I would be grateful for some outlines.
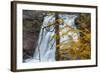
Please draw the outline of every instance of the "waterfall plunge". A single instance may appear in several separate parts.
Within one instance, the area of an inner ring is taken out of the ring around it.
[[[54,24],[55,20],[55,15],[53,14],[46,16],[44,18],[43,24],[41,28],[38,40],[37,48],[36,46],[35,53],[33,54],[33,58],[31,59],[26,60],[26,62],[32,62],[30,63],[34,62],[32,63],[37,62],[45,62],[52,61],[56,61],[55,57],[56,47],[56,39],[51,37],[52,36],[55,34],[55,26],[53,25],[49,27],[45,28],[43,27],[48,26],[49,22],[50,24]],[[69,39],[69,35],[72,36],[73,40],[76,41],[77,41],[77,40],[79,36],[79,34],[77,33],[71,32],[67,33],[69,34],[62,37],[62,34],[68,31],[70,29],[65,29],[64,27],[67,25],[71,26],[72,28],[77,29],[75,23],[74,22],[78,15],[72,14],[59,14],[59,18],[63,19],[63,21],[62,25],[59,25],[59,28],[64,28],[61,32],[59,32],[61,37],[60,38],[60,43],[63,42],[67,43],[68,42],[70,38]]]

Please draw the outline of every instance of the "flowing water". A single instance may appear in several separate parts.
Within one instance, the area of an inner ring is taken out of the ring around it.
[[[55,25],[53,25],[54,23],[55,23],[55,14],[50,14],[44,17],[43,25],[41,27],[40,33],[39,35],[37,47],[36,47],[34,55],[33,53],[33,58],[25,61],[28,62],[45,62],[52,61],[56,61],[55,57],[56,53],[55,55],[56,51],[56,39],[51,37],[55,35]],[[67,34],[69,35],[66,35],[62,36],[62,34],[67,32],[69,29],[63,28],[67,26],[66,25],[70,26],[75,29],[77,29],[77,28],[75,24],[75,19],[79,16],[75,14],[59,14],[59,18],[63,20],[63,21],[59,27],[61,30],[59,33],[60,33],[60,44],[61,42],[65,42],[65,43],[69,41],[70,37],[68,36],[72,36],[73,40],[76,41],[77,41],[77,40],[79,36],[79,34],[77,33],[71,32]],[[52,24],[52,25],[53,26],[47,27],[45,27],[49,25],[51,24]]]

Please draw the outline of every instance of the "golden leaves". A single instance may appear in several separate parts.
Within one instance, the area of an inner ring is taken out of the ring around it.
[[[60,60],[74,60],[81,59],[79,60],[84,59],[90,59],[91,57],[91,37],[90,22],[90,14],[80,14],[80,16],[77,20],[76,22],[78,23],[78,29],[73,28],[67,24],[65,24],[67,25],[59,29],[59,32],[62,32],[63,29],[66,29],[66,32],[62,33],[60,36],[61,37],[68,35],[71,31],[72,32],[75,34],[79,33],[79,37],[78,37],[77,41],[75,41],[72,39],[71,38],[68,42],[64,43],[66,42],[60,42],[60,44],[56,45],[56,49],[58,47],[60,47],[59,54],[60,52]],[[55,39],[59,38],[60,37],[58,35],[54,34],[55,35],[50,36]],[[61,20],[56,20],[60,22],[59,23],[63,21]]]
[[[59,24],[63,23],[63,19],[60,18],[55,21]]]
[[[60,48],[61,53],[60,51],[61,54],[61,60],[64,59],[64,60],[67,59],[65,60],[69,59],[73,60],[80,59],[90,59],[91,55],[91,50],[90,43],[91,35],[89,31],[87,30],[89,29],[82,30],[71,28],[70,29],[70,30],[65,33],[64,32],[61,36],[67,35],[69,32],[79,33],[78,32],[82,34],[84,36],[80,36],[77,41],[73,41],[73,39],[70,39],[69,42],[65,43],[63,43],[63,42],[57,45],[57,47],[61,47]],[[67,25],[66,27],[68,28]]]
[[[90,23],[90,14],[86,14],[82,13],[84,14],[80,14],[80,16],[77,20],[76,22],[78,23],[78,29],[74,29],[70,27],[70,31],[74,32],[75,33],[80,33],[80,37],[79,37],[77,42],[73,41],[72,43],[72,40],[65,44],[63,44],[63,46],[60,51],[61,51],[62,55],[61,53],[62,57],[61,60],[66,60],[64,59],[68,60],[72,60],[81,59],[79,60],[84,59],[90,59],[91,57],[91,38]],[[68,25],[67,27],[69,27]],[[64,51],[64,55],[63,53]]]

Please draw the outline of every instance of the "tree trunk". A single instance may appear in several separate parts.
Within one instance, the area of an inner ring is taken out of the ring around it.
[[[56,21],[55,25],[56,24],[55,30],[56,38],[56,60],[59,61],[60,59],[60,55],[61,57],[60,52],[60,46],[57,45],[60,45],[60,38],[59,29],[59,25],[58,18],[59,20],[58,13],[55,14]]]

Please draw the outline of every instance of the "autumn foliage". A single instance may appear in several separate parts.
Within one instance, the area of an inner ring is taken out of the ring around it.
[[[68,40],[70,41],[66,43],[61,43],[55,46],[57,47],[64,46],[59,49],[59,56],[60,54],[59,58],[58,56],[59,60],[79,60],[90,59],[91,57],[91,28],[90,30],[91,25],[90,18],[90,14],[81,13],[79,17],[77,18],[75,22],[77,25],[77,29],[75,29],[70,26],[66,25],[67,26],[63,28],[69,29],[67,28],[71,29],[62,35],[62,36],[65,35],[66,35],[70,32],[79,33],[80,35],[78,39],[78,41],[73,41],[73,39]],[[52,37],[55,38],[57,38],[55,39],[59,38],[56,34]],[[58,54],[56,51],[56,56]],[[59,31],[61,31],[60,29]],[[71,36],[69,37],[71,38]]]

